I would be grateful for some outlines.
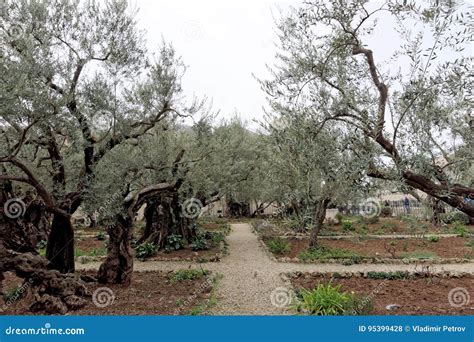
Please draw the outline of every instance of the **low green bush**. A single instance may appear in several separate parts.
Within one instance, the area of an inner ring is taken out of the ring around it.
[[[469,232],[467,228],[462,224],[458,222],[456,222],[453,227],[453,231],[460,237],[465,237],[467,236]]]
[[[291,244],[287,241],[281,238],[277,237],[271,239],[267,241],[267,245],[270,251],[274,254],[282,255],[290,251],[291,249]]]
[[[183,249],[185,246],[186,242],[184,241],[183,240],[182,236],[177,234],[172,234],[167,237],[167,242],[165,246],[165,251],[169,252],[175,250]]]
[[[152,256],[156,253],[156,246],[152,243],[142,243],[144,244],[137,245],[135,248],[135,256],[139,259],[144,260]]]
[[[194,240],[192,241],[191,246],[192,250],[195,251],[204,250],[208,250],[210,247],[208,241],[203,234],[198,234]]]
[[[432,235],[434,236],[428,236],[427,239],[429,242],[433,242],[434,243],[439,242],[439,238],[440,240],[439,236]]]
[[[369,297],[363,300],[353,294],[342,291],[340,285],[333,286],[331,283],[325,285],[320,283],[312,290],[302,289],[297,295],[297,300],[295,306],[296,310],[313,315],[339,315],[362,314],[370,312],[372,307]]]
[[[343,220],[342,223],[342,229],[345,231],[354,231],[355,229],[355,228],[352,221],[348,220]]]

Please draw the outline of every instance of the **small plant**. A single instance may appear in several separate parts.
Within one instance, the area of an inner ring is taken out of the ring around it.
[[[355,229],[353,224],[352,221],[348,220],[343,220],[342,223],[342,227],[344,231],[354,231],[354,229]]]
[[[454,232],[460,237],[466,237],[468,234],[469,233],[466,227],[462,224],[458,222],[456,222],[453,227]]]
[[[181,306],[185,304],[185,300],[182,298],[178,298],[175,303],[177,306]]]
[[[207,240],[205,239],[204,235],[200,234],[198,234],[191,244],[191,247],[193,251],[206,250],[208,250],[210,247]]]
[[[298,300],[294,306],[296,310],[313,315],[333,315],[356,314],[367,311],[367,307],[371,307],[370,300],[362,301],[353,294],[342,291],[340,285],[333,286],[331,283],[325,285],[320,283],[312,290],[302,289],[298,294]]]
[[[156,250],[156,246],[152,243],[144,243],[135,247],[135,254],[138,259],[144,260],[150,257],[155,254]]]
[[[106,236],[104,232],[99,232],[95,237],[96,240],[100,241],[104,241],[106,238]]]
[[[179,282],[189,280],[194,280],[202,278],[202,277],[207,275],[207,272],[201,268],[201,269],[198,270],[194,269],[184,269],[173,272],[170,278],[171,282],[176,283],[174,282]]]
[[[432,235],[434,236],[429,236],[427,237],[428,241],[434,243],[439,242],[439,238],[440,240],[439,236],[438,236]]]
[[[337,222],[342,223],[344,216],[342,213],[338,212],[335,215],[335,220],[336,218]]]
[[[181,235],[176,234],[172,234],[167,237],[167,242],[165,246],[165,251],[169,252],[175,250],[183,249],[185,247],[185,243],[183,240]]]
[[[46,248],[47,244],[47,241],[46,240],[42,240],[38,242],[36,246],[36,248],[40,250],[41,249],[42,249]]]
[[[289,242],[281,238],[280,239],[279,237],[268,240],[267,245],[270,251],[274,254],[282,255],[286,253],[291,250],[291,246]]]

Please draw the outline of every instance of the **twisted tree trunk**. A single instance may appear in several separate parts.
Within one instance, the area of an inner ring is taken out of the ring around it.
[[[309,246],[310,248],[315,247],[318,245],[318,238],[320,231],[323,226],[324,221],[326,216],[326,210],[329,204],[330,200],[328,199],[324,199],[317,202],[315,207],[314,216],[313,228],[312,228],[310,237]]]
[[[107,229],[109,236],[109,241],[107,251],[107,258],[101,265],[98,272],[98,280],[100,283],[113,284],[122,284],[126,286],[130,285],[133,269],[133,257],[130,245],[133,234],[133,219],[128,215],[120,214],[116,216],[116,221],[115,225],[109,225]]]
[[[75,271],[74,254],[74,232],[69,215],[54,213],[51,227],[51,231],[49,235],[48,240],[46,255],[48,259],[52,264],[54,268],[58,270],[62,273],[71,273]]]

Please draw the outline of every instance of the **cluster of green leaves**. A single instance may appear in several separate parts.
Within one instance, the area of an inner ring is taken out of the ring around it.
[[[313,315],[356,315],[369,314],[373,308],[370,298],[360,298],[354,294],[349,293],[341,290],[341,285],[337,285],[333,286],[330,282],[326,284],[318,283],[314,290],[301,289],[297,295],[297,298],[295,306],[296,310]]]
[[[156,247],[153,243],[150,243],[146,242],[135,247],[135,256],[139,259],[144,260],[152,256],[156,253],[157,248]]]
[[[167,238],[165,247],[165,251],[169,252],[182,249],[186,246],[186,242],[182,237],[181,235],[177,234],[170,234]]]

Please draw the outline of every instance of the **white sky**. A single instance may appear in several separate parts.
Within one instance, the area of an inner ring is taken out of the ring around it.
[[[193,94],[199,97],[207,96],[213,100],[213,110],[220,110],[220,117],[231,117],[235,111],[250,123],[253,118],[258,120],[262,118],[263,108],[266,104],[265,96],[253,74],[260,78],[267,79],[268,73],[265,65],[274,65],[277,39],[274,18],[280,18],[280,11],[285,12],[291,5],[298,6],[303,1],[263,0],[131,0],[140,10],[137,18],[139,27],[147,31],[146,37],[150,51],[156,51],[163,38],[174,45],[178,53],[183,59],[188,68],[183,81],[185,93],[190,100]],[[382,14],[373,35],[366,42],[374,51],[376,62],[384,67],[388,67],[387,61],[395,49],[399,48],[400,40],[394,29],[395,24],[394,19]],[[408,60],[401,60],[399,65],[390,65],[391,71],[408,66]],[[385,1],[371,0],[368,6],[369,10],[377,8]],[[250,127],[259,127],[255,123]]]
[[[229,117],[236,111],[245,119],[249,121],[253,118],[261,118],[263,113],[262,108],[265,104],[265,97],[252,73],[260,78],[268,75],[265,64],[271,65],[274,60],[275,49],[274,45],[276,41],[274,17],[278,18],[280,9],[288,8],[290,2],[263,0],[218,1],[206,0],[195,1],[189,0],[135,0],[136,5],[140,8],[137,19],[140,27],[147,31],[148,48],[155,52],[162,39],[172,42],[188,67],[183,83],[185,93],[190,99],[193,93],[200,97],[206,95],[213,100],[213,108],[220,111],[220,117]]]

